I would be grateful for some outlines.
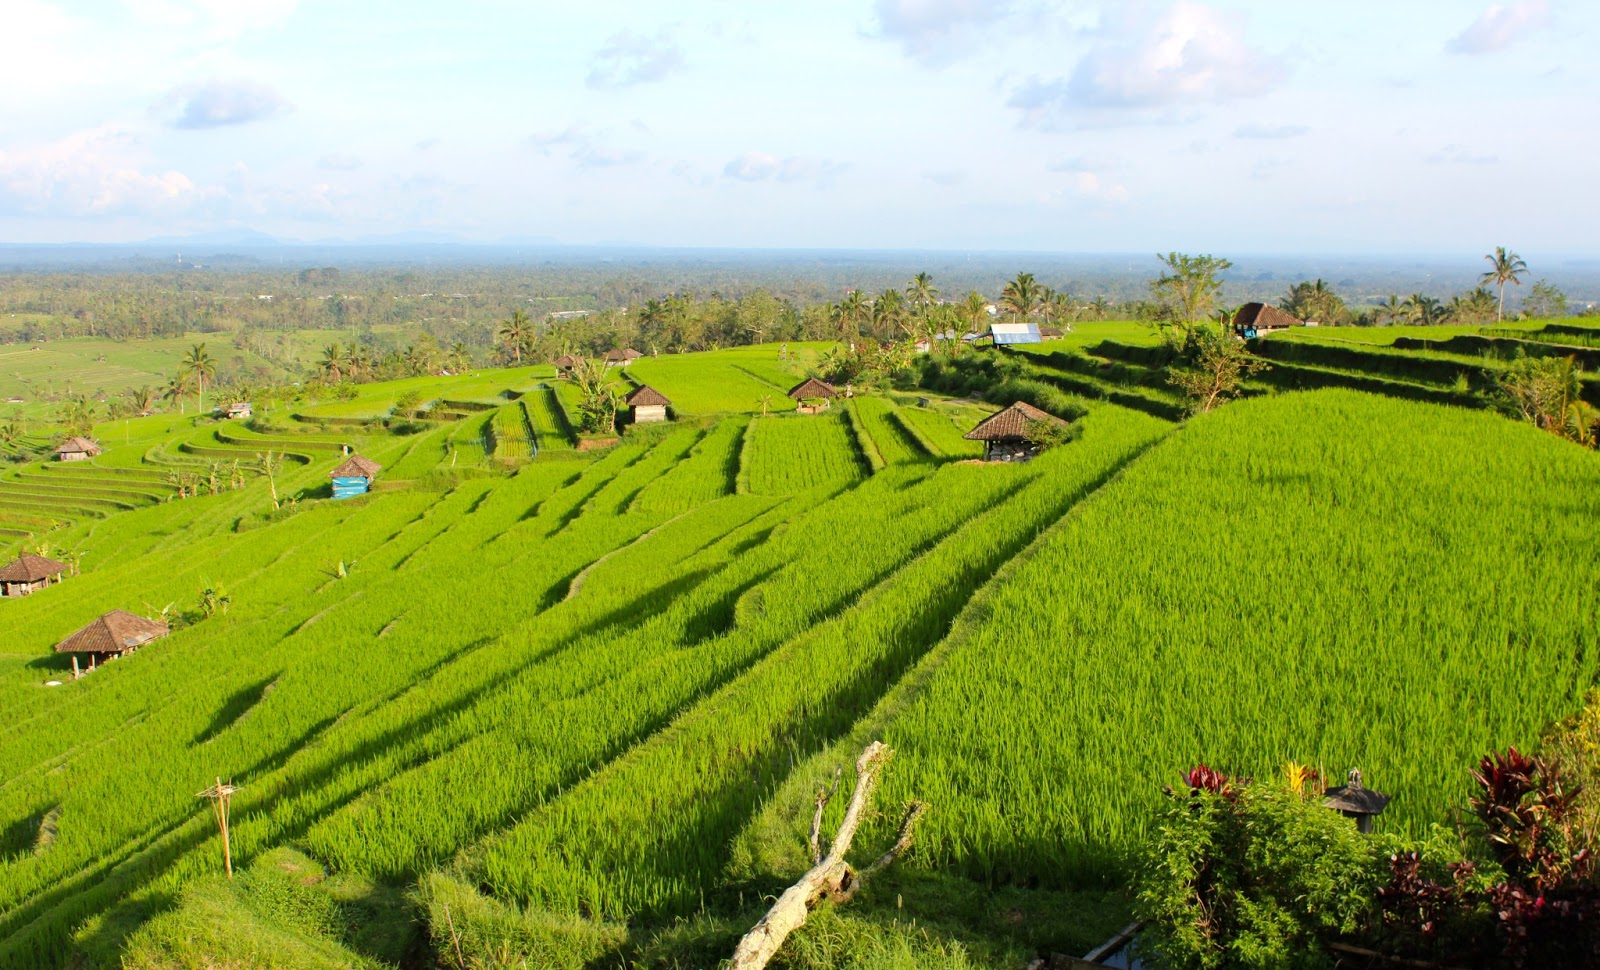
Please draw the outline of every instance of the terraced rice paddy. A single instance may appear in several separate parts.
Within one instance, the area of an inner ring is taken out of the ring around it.
[[[220,839],[196,792],[219,776],[237,782],[232,845],[244,887],[292,846],[339,884],[422,890],[389,928],[482,956],[509,953],[541,966],[607,965],[643,945],[682,946],[685,966],[711,962],[801,868],[816,786],[873,737],[898,749],[861,852],[881,849],[906,799],[933,805],[892,894],[853,902],[892,925],[937,926],[936,899],[964,884],[983,894],[1112,887],[1162,785],[1195,760],[1264,775],[1292,756],[1337,771],[1355,764],[1396,801],[1381,825],[1416,833],[1462,797],[1462,766],[1485,747],[1526,742],[1547,719],[1573,709],[1600,669],[1600,596],[1573,576],[1595,575],[1600,456],[1489,414],[1334,390],[1242,401],[1183,426],[1107,402],[1085,402],[1082,437],[1026,465],[981,465],[962,435],[985,409],[936,399],[855,398],[819,415],[736,413],[630,430],[615,447],[577,454],[563,424],[559,391],[530,384],[516,400],[487,382],[467,418],[396,435],[366,426],[300,435],[186,421],[151,422],[84,467],[21,467],[0,478],[0,515],[66,522],[49,540],[80,555],[82,573],[27,599],[0,602],[9,636],[0,659],[0,967],[115,961],[123,947],[207,913],[224,926],[246,891],[218,883]],[[226,587],[233,605],[76,682],[50,646],[107,609],[191,609],[206,586]],[[260,475],[218,494],[168,501],[172,472],[272,446],[294,455],[275,482],[296,507],[273,514]],[[723,378],[751,359],[684,356],[648,379],[677,403],[734,404]],[[284,940],[350,966],[379,952],[339,921],[288,923],[258,912]],[[1014,951],[1070,949],[1126,921],[1116,900],[1056,927],[1018,929]],[[326,476],[346,443],[385,466],[373,496],[326,502]]]

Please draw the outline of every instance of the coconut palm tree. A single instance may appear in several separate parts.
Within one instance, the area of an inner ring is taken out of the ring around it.
[[[531,320],[525,311],[519,309],[514,311],[509,318],[500,324],[497,335],[512,351],[515,362],[519,365],[523,348],[533,336],[534,330]]]
[[[196,379],[198,390],[198,411],[204,413],[204,393],[206,379],[215,375],[215,360],[208,354],[204,343],[199,343],[194,345],[181,361],[180,368]]]
[[[931,275],[925,272],[918,272],[906,286],[905,295],[907,299],[923,318],[927,317],[928,309],[937,301],[939,290],[933,286]]]
[[[1092,318],[1098,320],[1106,319],[1109,315],[1111,310],[1111,306],[1108,300],[1103,295],[1097,297],[1087,305],[1087,309]]]
[[[1496,322],[1503,322],[1505,287],[1508,282],[1520,286],[1522,276],[1526,275],[1528,271],[1527,264],[1514,252],[1510,252],[1504,246],[1496,248],[1495,253],[1483,257],[1491,263],[1492,269],[1480,276],[1480,284],[1485,285],[1494,284],[1499,286],[1499,301]]]
[[[856,289],[848,292],[843,300],[834,305],[830,315],[834,324],[838,328],[841,342],[852,343],[860,333],[861,324],[871,318],[872,306],[865,298],[860,290]]]
[[[180,407],[180,415],[185,414],[185,400],[193,388],[188,374],[181,370],[173,376],[163,388],[161,394],[163,399],[177,402]]]
[[[449,367],[452,372],[458,374],[467,369],[470,358],[470,353],[464,342],[456,342],[451,347],[448,354]]]
[[[137,388],[128,388],[125,392],[134,413],[141,415],[154,410],[157,393],[156,389],[148,385],[143,385]]]
[[[1397,294],[1390,294],[1386,301],[1378,305],[1374,312],[1374,318],[1386,325],[1391,325],[1403,322],[1406,315],[1405,306]]]
[[[1000,306],[1005,312],[1020,319],[1026,319],[1034,313],[1041,303],[1044,290],[1031,273],[1019,272],[1014,280],[1007,283],[1002,292]]]
[[[898,328],[906,313],[905,301],[898,290],[887,289],[871,303],[871,319],[874,336],[880,340],[890,339]]]
[[[580,426],[586,432],[610,434],[615,431],[615,415],[620,402],[620,396],[616,384],[609,379],[607,368],[603,361],[584,359],[568,371],[565,379],[570,380],[579,390],[579,402]]]
[[[321,369],[332,381],[339,382],[352,368],[352,358],[344,350],[338,342],[335,342],[324,348],[322,359],[318,362]]]
[[[1408,321],[1420,325],[1433,325],[1443,322],[1445,308],[1439,299],[1415,292],[1403,302],[1402,306]]]

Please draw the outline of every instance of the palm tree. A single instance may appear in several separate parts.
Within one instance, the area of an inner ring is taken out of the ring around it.
[[[616,384],[609,379],[606,365],[601,361],[584,359],[568,371],[566,378],[576,385],[580,398],[578,407],[582,429],[589,432],[611,434],[615,429],[615,414],[621,399]]]
[[[1408,320],[1419,325],[1432,325],[1442,322],[1445,308],[1438,299],[1415,292],[1403,302],[1402,306]]]
[[[852,344],[860,332],[860,325],[871,317],[872,307],[859,290],[855,289],[848,292],[843,300],[833,306],[831,314],[833,322],[839,331],[841,341]]]
[[[198,387],[198,411],[204,413],[204,394],[206,378],[215,376],[215,360],[208,354],[204,343],[194,344],[189,353],[182,360],[180,365],[181,369],[196,378]]]
[[[516,363],[520,366],[521,351],[533,334],[533,327],[530,319],[525,311],[519,309],[514,311],[508,319],[502,322],[496,335],[511,348]]]
[[[1374,313],[1374,317],[1387,325],[1395,324],[1404,320],[1405,316],[1405,307],[1397,294],[1390,294],[1385,303],[1380,303]]]
[[[1106,319],[1109,315],[1111,308],[1110,304],[1103,295],[1095,298],[1087,307],[1090,314],[1094,319],[1099,320]]]
[[[449,367],[452,372],[458,374],[467,369],[470,353],[466,345],[462,342],[456,342],[451,347],[448,354]]]
[[[872,303],[871,314],[874,336],[881,340],[886,340],[892,337],[905,315],[905,302],[898,290],[887,289]]]
[[[986,297],[977,291],[969,291],[961,307],[961,315],[967,326],[967,333],[975,333],[979,331],[989,318],[988,309],[989,303]]]
[[[153,411],[157,395],[156,390],[149,385],[143,385],[137,388],[130,388],[125,391],[134,412],[140,415]]]
[[[1485,272],[1480,278],[1480,285],[1497,284],[1500,290],[1496,322],[1503,322],[1505,287],[1508,282],[1520,286],[1522,276],[1527,275],[1528,267],[1521,257],[1502,246],[1496,248],[1494,254],[1483,257],[1492,263],[1492,271]]]
[[[1021,319],[1027,319],[1039,307],[1044,290],[1031,273],[1019,272],[1014,280],[1006,284],[1002,292],[1001,307],[1009,314]]]
[[[320,368],[335,382],[340,381],[351,368],[352,358],[346,353],[338,342],[334,342],[323,349],[323,356],[319,363]]]
[[[181,416],[185,411],[185,399],[192,390],[188,373],[181,370],[173,376],[163,388],[161,394],[163,399],[179,403]]]
[[[905,294],[910,303],[920,312],[921,316],[926,317],[930,306],[935,303],[939,294],[939,290],[933,286],[931,275],[925,272],[918,272],[906,287]]]

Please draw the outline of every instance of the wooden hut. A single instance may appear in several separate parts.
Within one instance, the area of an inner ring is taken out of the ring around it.
[[[97,662],[121,656],[168,634],[169,628],[165,623],[151,620],[122,610],[112,610],[55,645],[56,653],[69,653],[74,655],[74,669],[77,670],[79,655],[87,656],[89,669],[93,669]]]
[[[74,436],[62,443],[55,451],[58,460],[63,462],[85,460],[98,456],[102,453],[101,446],[86,437]]]
[[[570,354],[564,354],[554,359],[553,363],[557,370],[563,372],[570,371],[582,363],[582,359],[576,355]]]
[[[603,358],[607,366],[618,365],[624,365],[643,356],[641,353],[631,348],[609,350]]]
[[[252,403],[248,402],[237,402],[230,405],[226,412],[226,418],[232,420],[246,420],[251,418],[253,413]]]
[[[667,408],[671,405],[671,401],[648,385],[642,385],[630,393],[624,401],[632,410],[633,423],[656,422],[668,420]]]
[[[364,494],[370,491],[371,483],[381,469],[381,465],[358,455],[351,455],[348,459],[331,472],[334,499],[342,499]]]
[[[984,461],[1029,461],[1039,453],[1039,448],[1030,438],[1030,432],[1037,424],[1049,424],[1064,427],[1069,423],[1024,402],[1019,401],[980,422],[972,431],[964,435],[965,439],[985,442]]]
[[[1276,307],[1252,301],[1241,306],[1236,313],[1233,320],[1233,328],[1236,335],[1244,339],[1251,339],[1261,334],[1303,325],[1303,321]]]
[[[813,414],[828,409],[831,400],[839,395],[837,391],[831,386],[812,376],[789,390],[786,395],[798,403],[798,412],[804,414]]]
[[[61,582],[61,575],[67,568],[64,564],[44,557],[26,553],[0,569],[0,596],[13,597],[29,595],[51,584]]]
[[[1060,339],[1064,337],[1065,331],[1059,327],[1045,325],[1038,328],[1040,336],[1042,340],[1049,340]]]

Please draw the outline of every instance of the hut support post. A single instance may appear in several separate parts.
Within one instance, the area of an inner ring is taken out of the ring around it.
[[[72,658],[73,677],[75,681],[81,679],[81,673],[78,660],[77,655],[73,653]]]

